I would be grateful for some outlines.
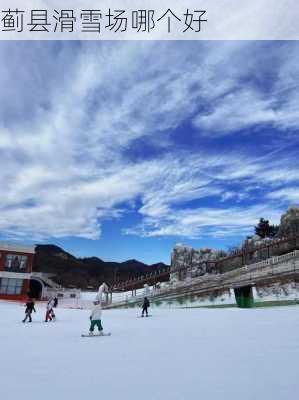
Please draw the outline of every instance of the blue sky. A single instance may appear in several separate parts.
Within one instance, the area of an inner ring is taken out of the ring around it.
[[[134,258],[151,263],[169,260],[171,249],[178,242],[194,246],[225,248],[235,245],[252,232],[254,224],[263,216],[276,224],[289,205],[299,203],[298,142],[299,114],[299,42],[242,42],[0,42],[0,188],[0,240],[42,243],[54,243],[79,256],[97,256],[107,260],[122,260]]]

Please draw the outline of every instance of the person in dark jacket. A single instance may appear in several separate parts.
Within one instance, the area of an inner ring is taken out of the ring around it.
[[[54,299],[54,303],[53,307],[56,308],[58,305],[58,299],[55,295]]]
[[[25,305],[26,309],[25,310],[25,317],[22,322],[25,323],[28,317],[29,321],[29,322],[33,322],[32,321],[31,315],[33,311],[36,312],[35,308],[35,304],[33,299],[29,298],[26,304]]]
[[[144,312],[146,315],[147,318],[148,316],[148,307],[150,307],[150,303],[147,297],[144,297],[144,299],[142,307],[142,315],[140,316],[144,317]]]

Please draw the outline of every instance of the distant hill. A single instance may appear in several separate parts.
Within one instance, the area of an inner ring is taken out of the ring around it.
[[[151,265],[145,264],[134,259],[120,263],[116,262],[106,262],[97,257],[77,258],[56,245],[37,245],[35,259],[34,257],[33,271],[40,272],[46,272],[56,274],[55,281],[65,287],[73,286],[85,289],[89,287],[98,288],[99,284],[103,282],[110,284],[116,281],[121,281],[133,278],[168,266],[163,263],[159,263]]]

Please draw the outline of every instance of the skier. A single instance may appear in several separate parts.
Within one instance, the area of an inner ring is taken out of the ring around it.
[[[48,301],[46,309],[46,313],[45,322],[51,321],[56,318],[55,314],[53,310],[54,304],[54,299],[52,298]]]
[[[91,323],[89,331],[89,335],[93,335],[94,330],[95,326],[97,326],[99,333],[99,335],[103,335],[103,328],[101,322],[102,310],[100,301],[94,301],[94,307],[91,313],[90,318]]]
[[[148,316],[148,307],[150,307],[150,303],[147,297],[144,297],[144,299],[142,307],[142,315],[140,316],[144,317],[144,312],[146,315],[147,318]]]
[[[29,322],[32,322],[32,318],[31,317],[32,311],[36,312],[35,308],[34,299],[28,298],[28,300],[25,305],[26,309],[25,310],[25,317],[22,321],[24,324],[26,321],[28,317],[29,319],[28,323]]]

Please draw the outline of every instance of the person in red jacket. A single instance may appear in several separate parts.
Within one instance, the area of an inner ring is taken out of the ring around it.
[[[54,318],[55,320],[55,314],[53,310],[54,304],[54,299],[51,298],[48,302],[47,304],[46,311],[45,322],[52,321]]]

